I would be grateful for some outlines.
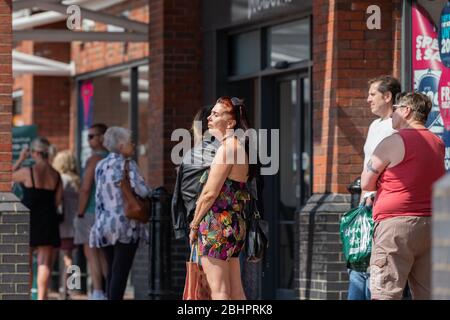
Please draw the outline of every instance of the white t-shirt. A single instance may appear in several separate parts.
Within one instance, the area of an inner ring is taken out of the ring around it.
[[[380,117],[372,122],[369,128],[367,137],[366,141],[364,145],[364,154],[365,154],[363,166],[363,171],[378,144],[385,138],[397,132],[397,131],[392,128],[392,119],[390,118],[383,120]]]

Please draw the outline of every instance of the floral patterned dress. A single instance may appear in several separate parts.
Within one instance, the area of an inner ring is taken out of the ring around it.
[[[244,210],[246,203],[250,198],[246,183],[235,181],[227,178],[224,183],[218,196],[211,208],[203,218],[199,225],[199,242],[199,256],[207,256],[227,261],[233,257],[238,257],[244,246],[246,233],[246,225],[244,217]],[[205,180],[204,178],[207,173],[206,171],[201,180]]]

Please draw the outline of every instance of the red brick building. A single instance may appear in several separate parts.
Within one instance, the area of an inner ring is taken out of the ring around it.
[[[46,38],[32,42],[26,31],[15,32],[15,50],[65,63],[59,70],[59,75],[45,75],[47,68],[31,76],[24,68],[14,79],[13,89],[21,99],[21,115],[14,114],[18,122],[38,124],[39,134],[46,135],[59,149],[72,148],[84,159],[83,126],[92,121],[133,128],[138,142],[138,160],[149,185],[173,188],[175,173],[169,154],[175,143],[170,140],[173,129],[188,128],[195,112],[203,105],[213,103],[219,95],[243,96],[256,129],[279,129],[279,160],[277,174],[265,176],[264,199],[264,216],[270,223],[270,247],[266,260],[258,265],[243,264],[247,294],[251,298],[345,299],[348,282],[345,263],[342,256],[338,229],[340,216],[351,207],[347,186],[362,172],[363,146],[369,124],[374,118],[367,106],[367,79],[383,74],[391,74],[400,78],[405,89],[412,88],[410,28],[411,6],[409,1],[393,0],[366,1],[336,0],[323,1],[285,0],[146,1],[97,0],[90,3],[90,10],[147,24],[146,39],[142,41],[142,25],[130,25],[130,41],[80,40],[51,42]],[[2,93],[12,87],[0,85],[1,113],[8,113],[0,125],[0,186],[5,192],[9,185],[11,101]],[[184,261],[187,255],[186,242],[172,241],[172,288],[179,295],[184,281]],[[146,299],[147,270],[146,247],[141,247],[132,274],[137,298]],[[97,22],[83,24],[83,32],[118,31],[109,25]],[[374,14],[366,11],[371,4],[379,8],[380,28],[369,29],[367,21]],[[48,24],[34,27],[46,35],[52,34],[47,29],[65,29],[65,22],[50,20]],[[5,74],[2,57],[1,80],[6,83],[11,75]],[[91,114],[84,114],[85,100],[92,104]],[[9,52],[2,41],[0,55]],[[429,1],[417,1],[426,7]],[[89,6],[80,0],[80,7]]]

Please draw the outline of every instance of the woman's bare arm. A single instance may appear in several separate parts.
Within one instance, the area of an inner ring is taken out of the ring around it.
[[[223,144],[217,151],[215,158],[211,166],[207,181],[198,199],[194,217],[192,221],[192,226],[197,226],[211,207],[214,202],[219,194],[222,187],[232,168],[233,164],[225,162],[227,149],[226,148]]]
[[[98,162],[101,158],[97,156],[93,156],[88,159],[85,170],[85,172],[83,177],[81,186],[79,192],[79,200],[78,215],[84,215],[87,207],[90,195],[91,189],[94,183],[95,173],[95,169]]]

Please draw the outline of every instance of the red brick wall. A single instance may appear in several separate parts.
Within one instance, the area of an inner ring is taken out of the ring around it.
[[[35,124],[38,126],[38,135],[48,138],[51,143],[56,145],[58,151],[69,148],[69,132],[70,124],[69,120],[70,102],[70,77],[35,76],[27,74],[16,77],[14,80],[14,90],[23,90],[23,114],[22,119],[26,125]],[[70,43],[49,43],[26,41],[22,41],[14,48],[21,52],[59,61],[66,63],[70,63]],[[46,29],[65,29],[65,21],[39,27]]]
[[[177,128],[189,128],[194,114],[202,105],[201,94],[202,90],[201,69],[201,39],[200,16],[201,9],[199,0],[188,1],[174,0],[166,1],[159,0],[150,2],[150,30],[149,38],[150,44],[149,87],[150,98],[149,115],[149,137],[155,137],[149,142],[151,146],[149,157],[149,183],[154,186],[164,185],[171,191],[175,180],[175,170],[170,158],[171,150],[174,144],[170,140],[172,131]]]
[[[5,191],[10,191],[11,181],[11,161],[12,157],[11,138],[12,106],[11,94],[12,92],[12,60],[11,56],[12,44],[12,37],[11,0],[0,0],[0,192]]]
[[[14,76],[13,85],[13,91],[23,90],[22,105],[22,114],[19,119],[22,120],[25,125],[30,125],[33,121],[33,110],[32,106],[33,100],[32,96],[33,80],[33,76],[29,74]],[[33,54],[34,46],[32,41],[20,41],[14,48],[14,50],[24,53],[29,54]]]
[[[52,144],[56,145],[58,151],[69,148],[69,132],[70,124],[69,120],[70,104],[70,90],[71,78],[58,76],[33,76],[33,123],[37,125],[39,135],[46,137]],[[71,47],[70,43],[50,43],[36,42],[33,49],[35,55],[42,57],[59,61],[65,63],[70,63],[71,55]],[[65,21],[39,27],[45,29],[66,29],[66,22]]]
[[[127,44],[122,42],[87,42],[83,43],[79,42],[74,42],[72,46],[72,58],[76,65],[76,73],[83,73],[111,66],[143,58],[148,56],[149,52],[147,43],[137,42],[131,42]],[[104,12],[117,15],[126,10],[130,12],[129,19],[147,23],[149,19],[148,0],[136,0],[125,2],[104,10]],[[106,31],[106,24],[95,23],[95,31]]]
[[[76,67],[76,73],[78,74],[95,71],[99,69],[122,64],[128,62],[144,58],[149,56],[149,48],[148,43],[135,42],[131,42],[127,44],[122,42],[73,42],[71,50],[71,55]],[[135,0],[131,1],[127,1],[112,7],[104,10],[104,12],[117,15],[125,11],[130,11],[129,19],[138,21],[148,23],[149,19],[149,11],[148,0]],[[72,90],[70,106],[70,148],[74,150],[77,130],[77,94],[76,90]],[[106,25],[99,23],[95,23],[95,31],[106,31]]]
[[[39,135],[48,138],[51,143],[55,145],[58,151],[69,148],[69,136],[70,82],[70,78],[66,77],[34,76],[33,79],[33,123],[37,125]]]
[[[347,193],[347,185],[360,174],[362,169],[363,147],[369,124],[375,118],[366,104],[367,92],[367,79],[383,74],[394,74],[398,76],[399,66],[398,47],[395,51],[393,37],[400,34],[394,32],[398,27],[399,20],[393,20],[394,7],[394,1],[354,1],[348,0],[334,1],[314,0],[313,13],[313,54],[314,64],[313,77],[314,117],[314,193],[334,192]],[[366,20],[370,16],[366,14],[367,6],[377,4],[381,9],[381,30],[367,30]]]

